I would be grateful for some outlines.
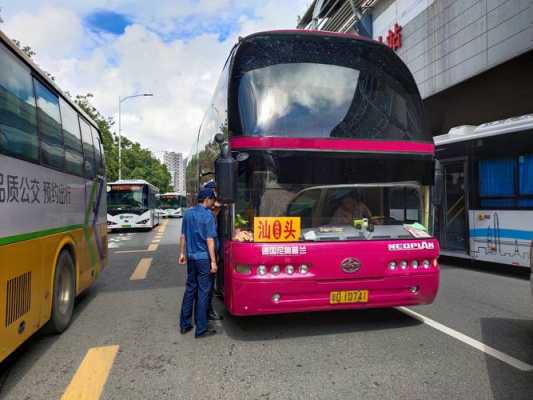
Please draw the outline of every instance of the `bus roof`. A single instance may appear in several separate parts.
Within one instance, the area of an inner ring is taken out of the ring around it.
[[[478,126],[467,125],[451,128],[449,133],[433,137],[436,146],[485,138],[495,136],[524,131],[533,130],[533,114],[526,114],[526,115],[490,122],[482,124]]]
[[[300,34],[314,36],[320,36],[339,37],[351,39],[359,40],[367,42],[371,42],[389,48],[383,43],[364,36],[361,36],[355,33],[349,32],[335,32],[318,30],[300,29],[278,29],[280,30],[259,31],[246,36],[241,38],[239,38],[239,42],[245,41],[249,39],[253,38],[257,36],[272,35],[278,34],[283,35],[289,34],[300,35]]]
[[[0,41],[8,47],[12,51],[31,69],[38,75],[38,77],[44,81],[61,95],[61,97],[79,113],[96,129],[102,140],[102,137],[97,125],[93,119],[61,90],[54,81],[49,78],[37,64],[15,45],[15,43],[0,30]]]

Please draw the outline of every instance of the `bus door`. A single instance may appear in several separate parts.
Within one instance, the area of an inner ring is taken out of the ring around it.
[[[443,177],[444,188],[443,193],[440,234],[440,245],[443,250],[453,252],[458,252],[466,254],[468,250],[467,245],[468,240],[467,231],[467,208],[465,172],[466,168],[466,159],[450,161],[442,161]]]

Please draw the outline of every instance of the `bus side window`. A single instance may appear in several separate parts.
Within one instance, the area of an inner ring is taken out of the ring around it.
[[[61,120],[59,106],[59,98],[39,81],[34,78],[35,91],[37,99],[37,106],[38,128],[40,135],[40,142],[41,160],[42,164],[51,167],[62,170],[64,166],[64,158],[63,137],[61,127]]]
[[[84,161],[84,165],[85,177],[91,179],[96,176],[95,165],[95,155],[93,142],[91,133],[91,129],[89,125],[85,120],[80,117],[80,123],[83,143]]]
[[[64,100],[60,97],[60,108],[61,112],[63,133],[65,152],[65,172],[80,176],[83,176],[83,157],[81,135],[77,112]]]
[[[13,56],[9,50],[0,43],[0,152],[37,162],[39,158],[39,144],[37,132],[36,106],[30,70]]]
[[[95,153],[95,169],[96,167],[97,174],[102,175],[104,174],[103,161],[102,156],[102,152],[100,139],[98,131],[91,127],[92,134],[94,143]]]
[[[100,174],[103,176],[105,176],[106,163],[105,153],[103,143],[100,138],[99,133],[98,134],[98,140],[100,147],[101,160],[100,169]]]

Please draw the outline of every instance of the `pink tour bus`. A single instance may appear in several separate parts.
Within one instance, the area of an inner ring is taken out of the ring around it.
[[[226,62],[187,165],[188,194],[192,197],[198,187],[215,177],[219,199],[224,204],[217,218],[219,237],[219,271],[215,284],[231,314],[240,316],[325,310],[404,306],[432,303],[439,286],[438,243],[431,233],[431,187],[434,177],[434,146],[431,134],[425,128],[422,101],[411,73],[397,55],[383,44],[352,35],[309,31],[274,31],[254,34],[238,41]]]

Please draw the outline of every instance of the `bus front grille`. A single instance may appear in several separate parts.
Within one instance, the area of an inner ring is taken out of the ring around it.
[[[31,272],[27,272],[12,279],[7,282],[6,301],[6,313],[5,326],[7,327],[20,318],[20,317],[29,312],[31,304]]]

